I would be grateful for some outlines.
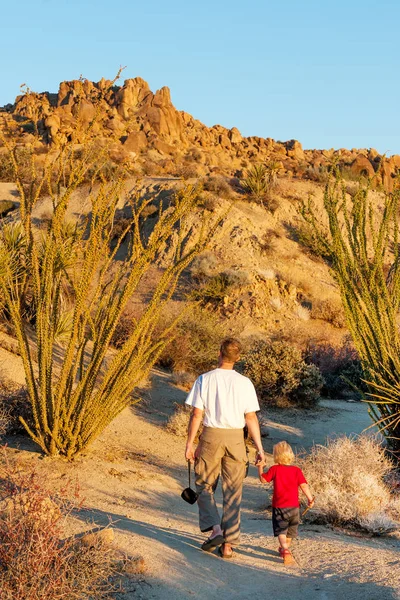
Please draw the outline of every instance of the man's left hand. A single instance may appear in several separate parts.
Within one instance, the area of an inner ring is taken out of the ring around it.
[[[255,464],[257,466],[263,466],[265,462],[265,457],[264,452],[257,451],[259,452],[256,453]]]

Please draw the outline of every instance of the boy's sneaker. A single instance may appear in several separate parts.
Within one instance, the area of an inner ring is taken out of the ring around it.
[[[280,553],[283,559],[284,565],[287,566],[294,565],[295,563],[295,561],[290,551],[286,549],[282,549],[282,553],[281,551]]]

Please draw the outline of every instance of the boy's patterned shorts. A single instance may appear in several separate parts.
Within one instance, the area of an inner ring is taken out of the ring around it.
[[[298,527],[300,520],[300,514],[299,507],[281,508],[277,508],[273,507],[272,512],[272,520],[274,535],[276,537],[283,534],[290,538],[294,538],[297,537],[298,531]]]

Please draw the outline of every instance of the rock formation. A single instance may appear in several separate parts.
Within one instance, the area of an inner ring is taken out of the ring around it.
[[[235,175],[252,164],[274,160],[288,176],[317,179],[323,176],[334,162],[344,167],[356,178],[362,176],[373,177],[377,185],[383,184],[388,190],[392,190],[393,180],[400,168],[400,156],[396,155],[389,158],[379,155],[376,150],[304,150],[298,141],[277,142],[269,138],[243,137],[237,128],[228,129],[218,124],[209,128],[184,111],[179,111],[173,106],[168,88],[164,87],[154,93],[143,79],[137,77],[125,81],[123,86],[116,86],[104,79],[96,83],[85,80],[76,80],[61,83],[57,94],[45,93],[30,93],[17,97],[15,103],[0,109],[0,127],[11,129],[21,144],[32,144],[43,151],[69,140],[77,144],[81,143],[89,131],[100,140],[111,142],[113,160],[142,164],[163,162],[166,172],[180,161],[193,162],[195,173],[200,174],[218,170],[229,175]],[[33,135],[34,131],[39,133],[39,139]]]

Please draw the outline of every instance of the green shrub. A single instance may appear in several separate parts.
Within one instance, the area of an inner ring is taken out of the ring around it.
[[[159,365],[175,371],[184,371],[193,373],[197,376],[216,367],[220,344],[222,339],[232,332],[227,331],[225,326],[215,314],[203,308],[196,306],[185,316],[179,325],[177,334],[173,341],[166,346],[158,362]]]
[[[314,364],[318,366],[324,378],[324,385],[322,389],[322,395],[329,398],[337,398],[350,397],[356,399],[360,399],[363,392],[367,391],[366,385],[362,380],[364,377],[361,362],[356,350],[346,339],[340,347],[334,347],[328,343],[314,344],[310,344],[306,351],[306,361]]]
[[[28,148],[17,146],[14,151],[14,155],[15,159],[18,164],[19,176],[24,183],[30,176],[31,172],[33,152]],[[8,182],[12,182],[16,181],[16,172],[12,157],[9,153],[2,153],[0,156],[0,181]]]
[[[297,242],[306,250],[308,254],[317,258],[322,259],[330,263],[332,259],[332,256],[326,245],[321,240],[319,236],[313,230],[309,223],[300,223],[294,229],[294,236]]]
[[[226,296],[247,286],[250,282],[250,278],[248,273],[244,271],[237,271],[230,269],[213,276],[199,285],[193,292],[194,299],[201,302],[201,304],[205,306],[209,304],[217,306],[223,302]]]
[[[303,407],[311,407],[317,404],[323,383],[323,379],[319,370],[315,365],[308,364],[304,361],[300,350],[289,344],[281,341],[260,340],[247,352],[244,361],[244,374],[252,380],[257,390],[260,400],[265,403],[280,405],[286,404]]]

